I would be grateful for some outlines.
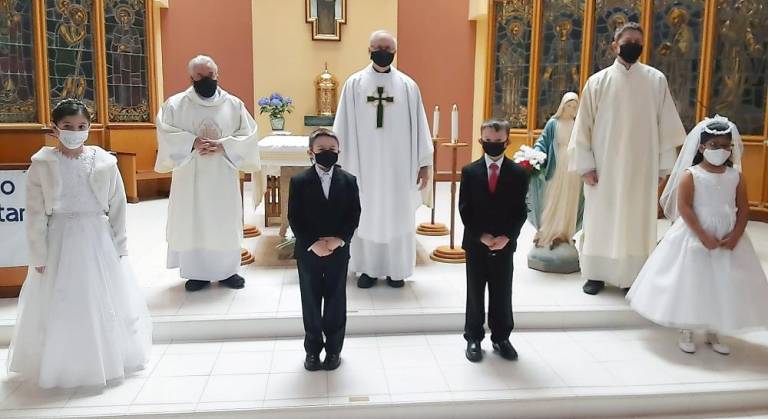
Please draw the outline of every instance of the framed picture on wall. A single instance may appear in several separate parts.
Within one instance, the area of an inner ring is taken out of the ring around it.
[[[312,40],[341,41],[341,25],[346,23],[346,12],[347,0],[305,0],[305,18],[307,23],[311,23],[312,29]]]

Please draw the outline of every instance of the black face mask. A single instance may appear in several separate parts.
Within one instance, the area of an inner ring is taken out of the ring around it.
[[[193,86],[198,95],[205,98],[210,98],[216,93],[218,81],[209,77],[205,77],[199,80],[193,81]]]
[[[505,142],[497,142],[483,141],[482,147],[485,153],[492,157],[494,157],[502,155],[506,149],[507,143]]]
[[[338,159],[338,153],[331,150],[325,150],[314,154],[314,159],[316,163],[326,168],[330,168],[334,166]]]
[[[642,45],[638,43],[627,43],[619,46],[619,56],[626,62],[631,64],[636,62],[639,58],[642,53],[643,49]]]
[[[391,65],[394,59],[395,54],[391,52],[384,50],[376,50],[371,52],[371,59],[374,63],[380,67],[387,67]]]

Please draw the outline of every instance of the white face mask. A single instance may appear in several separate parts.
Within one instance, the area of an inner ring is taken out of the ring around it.
[[[706,161],[713,165],[717,166],[721,166],[728,160],[731,155],[731,151],[723,149],[714,150],[706,149],[703,154]]]
[[[89,130],[79,131],[59,130],[58,138],[61,143],[68,149],[73,150],[78,148],[84,144],[88,137]]]

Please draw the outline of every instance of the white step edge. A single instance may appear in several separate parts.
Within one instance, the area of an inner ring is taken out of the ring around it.
[[[266,315],[218,315],[158,316],[153,318],[154,327],[153,335],[154,341],[193,340],[249,339],[304,336],[301,316],[296,314],[282,316]],[[646,327],[649,322],[627,307],[592,307],[581,309],[565,309],[558,307],[527,308],[514,313],[515,325],[517,329],[557,329],[616,328]],[[348,335],[454,332],[463,332],[465,312],[451,311],[424,311],[390,310],[386,314],[349,312],[346,329]],[[11,339],[15,322],[11,320],[0,321],[0,345],[8,345]]]
[[[261,408],[234,410],[172,412],[152,414],[141,413],[141,418],[182,418],[193,417],[197,419],[218,418],[303,419],[358,419],[401,419],[486,418],[490,419],[527,418],[583,418],[645,416],[666,417],[673,415],[705,415],[709,417],[714,413],[730,414],[768,409],[768,381],[759,381],[686,385],[584,388],[568,394],[556,395],[537,394],[535,390],[510,391],[508,396],[482,400],[467,398],[460,400],[434,401],[430,402],[364,403],[341,402],[302,407]],[[118,417],[105,415],[99,417]]]

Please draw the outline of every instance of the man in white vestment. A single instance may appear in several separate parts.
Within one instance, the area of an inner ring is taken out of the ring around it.
[[[239,289],[244,287],[244,280],[238,273],[241,259],[242,217],[242,203],[239,171],[254,172],[260,169],[259,153],[256,139],[257,125],[241,100],[218,87],[218,66],[209,56],[197,56],[190,61],[188,68],[192,83],[190,88],[169,98],[158,113],[157,120],[158,152],[155,168],[156,172],[172,172],[172,177],[167,226],[168,257],[167,268],[180,268],[180,275],[187,280],[185,287],[188,291],[200,290],[215,280],[230,288]]]
[[[377,31],[371,35],[369,49],[372,63],[348,78],[343,88],[333,129],[337,133],[344,153],[340,154],[340,165],[358,178],[362,211],[360,225],[352,241],[350,270],[360,274],[358,285],[361,289],[374,286],[378,277],[386,278],[389,285],[396,288],[403,287],[405,279],[413,274],[416,258],[415,212],[419,205],[430,202],[426,187],[430,176],[433,149],[430,132],[419,88],[412,79],[392,66],[397,47],[395,37],[387,31]]]
[[[595,295],[603,289],[606,282],[621,288],[629,288],[656,244],[657,236],[657,202],[658,186],[674,165],[676,158],[676,148],[684,141],[686,134],[670,93],[665,75],[651,66],[636,62],[642,53],[643,39],[642,27],[635,23],[629,23],[616,30],[612,47],[618,55],[614,64],[591,76],[585,86],[570,142],[573,157],[569,168],[583,175],[585,204],[580,255],[582,277],[587,280],[583,288],[585,293]]]

